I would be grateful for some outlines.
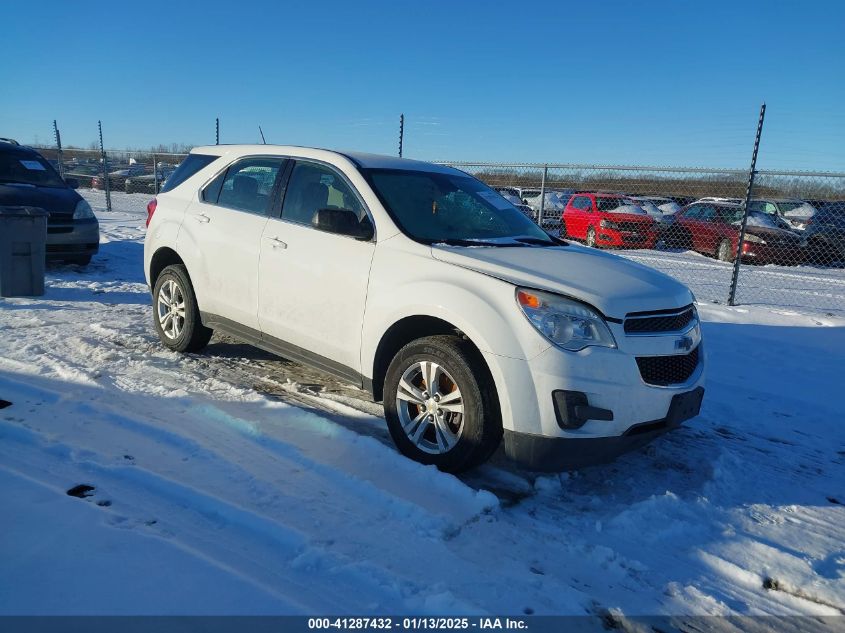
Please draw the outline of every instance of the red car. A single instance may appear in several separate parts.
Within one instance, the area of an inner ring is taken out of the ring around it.
[[[584,241],[590,246],[596,247],[653,248],[658,238],[654,220],[631,199],[620,194],[578,193],[571,197],[562,214],[562,237],[566,236]]]
[[[668,245],[678,246],[714,256],[723,261],[733,261],[735,257],[743,212],[741,204],[697,202],[689,205],[677,213],[673,223],[666,231]],[[749,263],[793,265],[802,263],[805,258],[800,236],[788,228],[788,224],[776,215],[752,211],[749,215],[742,252],[742,261]]]

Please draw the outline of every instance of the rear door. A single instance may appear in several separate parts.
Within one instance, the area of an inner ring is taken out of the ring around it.
[[[259,268],[259,316],[262,333],[291,357],[307,361],[353,379],[360,373],[360,350],[363,319],[370,267],[375,249],[375,240],[363,241],[350,237],[317,230],[310,224],[317,210],[324,208],[339,208],[354,210],[362,221],[372,221],[360,195],[340,171],[324,163],[297,159],[285,188],[280,216],[271,218],[264,229],[260,245],[261,253]]]
[[[287,160],[283,158],[254,156],[240,159],[218,174],[200,193],[199,201],[191,203],[184,218],[180,243],[194,251],[191,273],[201,310],[224,318],[254,330],[258,330],[258,266],[261,237],[266,224],[277,181]]]

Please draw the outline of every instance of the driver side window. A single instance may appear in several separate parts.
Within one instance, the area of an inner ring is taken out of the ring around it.
[[[591,210],[592,206],[591,200],[588,197],[580,196],[575,199],[573,203],[573,207],[580,210],[589,211]]]
[[[317,210],[328,208],[353,210],[361,220],[366,214],[363,206],[359,199],[339,173],[329,167],[320,164],[298,161],[295,165],[287,186],[282,211],[282,219],[298,223],[310,225]]]

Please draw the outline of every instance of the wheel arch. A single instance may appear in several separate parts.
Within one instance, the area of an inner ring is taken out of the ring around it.
[[[501,408],[501,401],[493,374],[478,345],[460,328],[443,319],[427,315],[414,315],[401,318],[389,327],[379,341],[373,360],[371,390],[375,401],[381,401],[384,395],[383,388],[387,370],[392,360],[401,348],[414,340],[437,335],[454,335],[465,341],[479,366],[484,372],[484,376],[496,392],[496,404]]]
[[[167,266],[180,264],[186,266],[183,260],[176,251],[169,247],[161,247],[155,251],[150,261],[149,270],[150,289],[154,288],[157,279],[161,273]]]

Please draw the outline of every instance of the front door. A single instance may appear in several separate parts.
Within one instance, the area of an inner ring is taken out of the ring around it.
[[[363,241],[350,237],[317,230],[311,224],[315,213],[322,208],[348,209],[356,212],[360,220],[369,221],[365,206],[354,188],[338,170],[322,163],[297,160],[285,190],[280,217],[271,218],[264,228],[259,267],[259,319],[262,333],[278,345],[290,347],[292,357],[302,356],[309,361],[340,373],[360,372],[360,355],[361,335],[370,267],[375,247],[374,240]]]

